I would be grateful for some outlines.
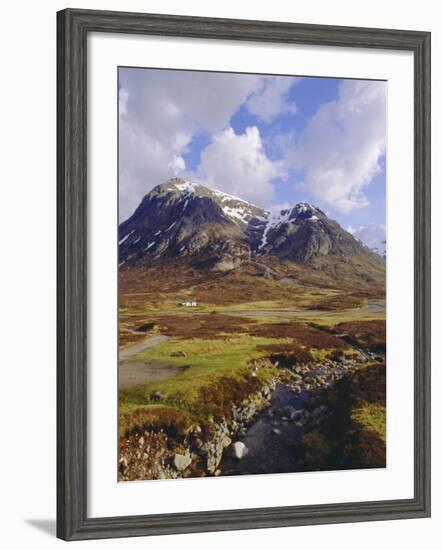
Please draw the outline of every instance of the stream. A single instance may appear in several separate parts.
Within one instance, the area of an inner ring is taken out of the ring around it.
[[[301,440],[303,435],[311,429],[314,421],[304,407],[310,396],[309,391],[297,395],[286,385],[278,384],[273,394],[270,406],[258,415],[256,419],[247,429],[243,435],[234,440],[244,442],[248,453],[240,459],[235,458],[231,452],[226,452],[219,467],[223,475],[243,475],[265,473],[280,473],[297,471],[296,463],[301,457]]]

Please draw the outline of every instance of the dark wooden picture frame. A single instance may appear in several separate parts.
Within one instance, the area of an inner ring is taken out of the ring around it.
[[[430,33],[423,32],[253,21],[67,9],[57,14],[57,184],[58,262],[57,297],[58,301],[57,398],[57,536],[66,540],[136,536],[290,526],[425,517],[430,516]],[[414,219],[415,233],[414,298],[415,308],[414,331],[415,338],[414,373],[415,393],[414,416],[414,497],[410,499],[338,504],[314,505],[99,518],[87,518],[87,182],[87,35],[92,32],[105,32],[331,46],[407,50],[414,54]]]

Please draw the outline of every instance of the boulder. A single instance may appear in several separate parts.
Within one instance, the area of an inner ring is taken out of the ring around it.
[[[248,450],[245,444],[241,441],[238,441],[232,444],[232,452],[234,457],[238,459],[241,459],[247,455],[248,451]]]
[[[178,454],[180,453],[175,454],[173,460],[173,464],[176,469],[176,470],[181,472],[185,470],[191,463],[191,459],[190,454],[186,452],[186,454]]]

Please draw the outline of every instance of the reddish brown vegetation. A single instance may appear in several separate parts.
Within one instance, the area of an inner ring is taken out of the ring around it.
[[[238,405],[246,398],[258,390],[263,383],[249,373],[245,373],[242,379],[225,377],[221,377],[205,386],[201,387],[196,402],[195,410],[204,416],[211,415],[216,419],[231,419],[233,413],[232,408],[232,404]]]
[[[277,361],[280,367],[290,368],[294,365],[301,364],[308,364],[313,361],[313,357],[309,350],[300,346],[299,344],[292,342],[293,343],[281,344],[273,344],[258,346],[257,350],[268,352],[270,353],[270,357],[272,361]]]
[[[222,339],[227,335],[242,333],[246,333],[249,327],[256,323],[256,320],[215,313],[211,314],[191,315],[173,315],[156,317],[156,323],[158,324],[160,332],[166,335],[183,338]]]
[[[178,297],[182,291],[186,292],[190,290],[198,302],[225,305],[268,300],[293,300],[299,290],[279,284],[258,274],[256,269],[244,267],[241,272],[221,273],[206,271],[199,271],[182,265],[179,270],[167,267],[123,269],[119,271],[119,284],[120,306],[124,308],[135,308],[146,303],[156,304],[162,302],[165,298]]]
[[[156,432],[163,432],[172,437],[184,437],[188,428],[193,419],[183,411],[179,411],[172,407],[161,406],[160,408],[140,408],[121,413],[119,419],[119,433],[122,438],[128,437],[132,434],[134,434],[152,430]]]
[[[352,438],[348,441],[343,450],[343,454],[345,457],[345,462],[349,467],[370,468],[384,468],[386,464],[386,449],[385,444],[379,436],[373,431],[366,429],[360,429],[355,431]]]
[[[343,334],[349,342],[379,352],[385,351],[386,341],[386,324],[385,320],[376,320],[364,321],[359,321],[346,322],[338,324],[334,327],[334,331],[339,334]]]
[[[363,306],[363,301],[362,297],[349,295],[339,295],[337,296],[330,296],[325,298],[313,305],[314,309],[326,311],[332,311],[348,309],[359,307]]]
[[[370,468],[385,467],[386,459],[386,453],[385,442],[378,434],[354,421],[352,417],[353,411],[366,404],[379,404],[385,406],[386,398],[386,376],[385,365],[371,365],[364,368],[352,370],[332,387],[324,389],[316,397],[318,403],[327,405],[331,413],[319,428],[304,438],[307,469],[329,469]]]
[[[338,297],[326,298],[319,303],[323,309],[340,309],[359,305],[362,298],[384,298],[384,284],[355,282],[352,278],[348,279],[330,276],[326,271],[311,269],[307,266],[278,260],[271,257],[263,258],[256,262],[252,261],[244,263],[239,270],[226,273],[214,272],[206,270],[199,271],[181,261],[179,270],[167,263],[154,268],[142,267],[123,268],[119,270],[119,285],[120,307],[125,308],[136,308],[148,304],[158,304],[167,299],[178,298],[181,292],[190,292],[199,302],[224,305],[261,301],[278,301],[295,304],[298,298],[304,299],[306,289],[338,289],[345,292]],[[288,278],[294,283],[289,285],[282,282]],[[266,265],[271,275],[266,272]]]
[[[134,343],[138,342],[140,339],[144,338],[144,335],[131,333],[129,332],[120,331],[119,334],[119,346],[123,346]]]
[[[286,322],[273,324],[269,323],[256,325],[250,329],[250,334],[255,336],[277,338],[293,338],[299,345],[307,347],[311,349],[326,349],[345,350],[349,348],[349,344],[334,335],[314,327],[292,322]]]
[[[354,397],[354,406],[360,406],[366,402],[375,403],[385,406],[386,404],[386,369],[385,364],[381,364],[377,365],[373,365],[364,369],[357,370],[350,375],[350,386],[349,390]]]

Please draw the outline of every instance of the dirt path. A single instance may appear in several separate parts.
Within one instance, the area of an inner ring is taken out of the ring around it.
[[[244,317],[271,317],[294,318],[323,317],[330,317],[332,318],[337,316],[341,317],[346,315],[351,316],[356,315],[365,315],[384,312],[386,310],[383,306],[376,304],[369,304],[369,305],[357,308],[353,308],[341,310],[334,310],[330,311],[324,310],[294,310],[290,311],[276,310],[239,310],[226,313],[228,315]]]
[[[119,359],[120,363],[127,360],[136,355],[144,351],[162,343],[168,340],[169,338],[168,336],[157,334],[145,339],[140,342],[135,343],[124,348],[119,352]]]
[[[119,389],[126,389],[146,385],[151,383],[168,379],[176,376],[188,368],[186,365],[179,366],[160,361],[125,361],[119,365]]]
[[[144,351],[152,348],[168,340],[168,336],[158,334],[145,339],[143,341],[133,344],[122,349],[119,354],[119,389],[126,389],[146,385],[153,382],[167,379],[175,376],[187,369],[187,365],[173,365],[166,362],[155,360],[145,360],[133,359],[136,355]]]

